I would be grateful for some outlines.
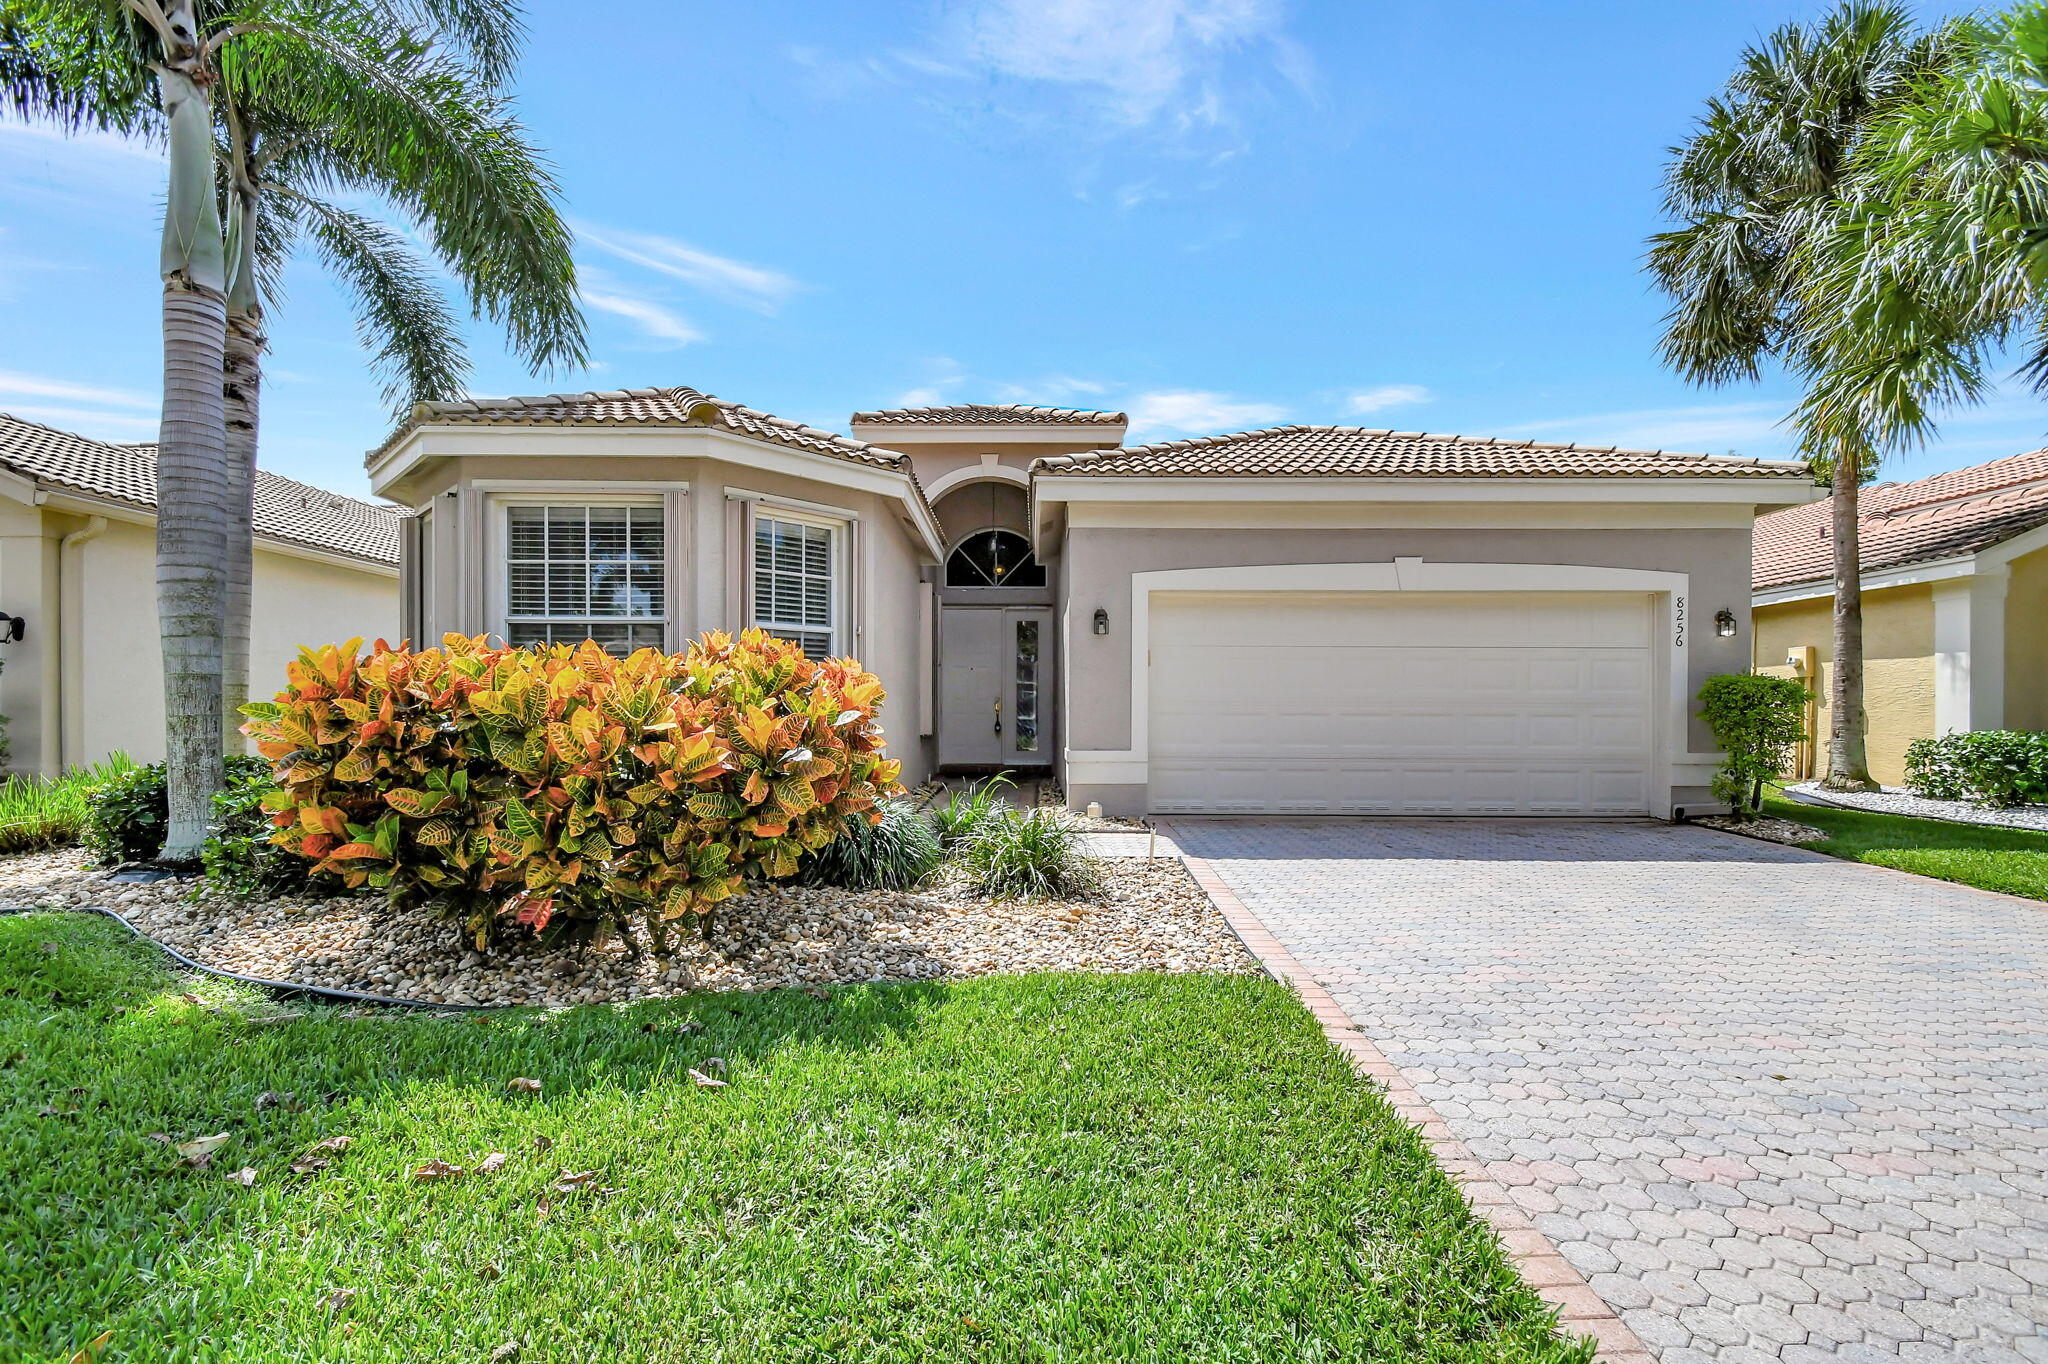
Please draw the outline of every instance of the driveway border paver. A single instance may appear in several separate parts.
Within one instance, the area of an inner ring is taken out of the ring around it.
[[[1154,819],[1154,826],[1173,841],[1182,862],[1246,947],[1270,975],[1293,990],[1357,1072],[1379,1085],[1398,1113],[1419,1130],[1441,1168],[1452,1178],[1475,1213],[1491,1225],[1524,1281],[1557,1310],[1562,1329],[1597,1341],[1599,1358],[1609,1364],[1657,1364],[1655,1355],[1485,1170],[1451,1128],[1313,976],[1200,857],[1187,853],[1170,820]]]

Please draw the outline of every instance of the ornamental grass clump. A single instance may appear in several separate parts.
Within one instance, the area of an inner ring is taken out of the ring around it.
[[[245,706],[248,731],[273,763],[279,790],[267,799],[279,843],[350,886],[385,888],[395,905],[428,904],[460,918],[480,949],[512,924],[556,940],[602,941],[631,924],[643,926],[657,950],[666,950],[668,926],[688,915],[704,919],[749,876],[784,877],[901,789],[876,719],[885,692],[878,680],[849,658],[816,663],[788,642],[751,629],[738,637],[707,633],[678,656],[647,648],[619,658],[594,645],[505,648],[453,633],[433,650],[377,647],[360,656],[359,641],[302,652],[276,702]]]
[[[956,858],[974,892],[993,898],[1064,898],[1091,889],[1099,882],[1099,867],[1085,852],[1081,827],[1062,810],[1044,807],[1028,811],[1000,810],[982,819],[959,847]]]

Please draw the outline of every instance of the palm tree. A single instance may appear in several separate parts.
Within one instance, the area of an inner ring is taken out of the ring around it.
[[[1921,33],[1903,5],[1883,0],[1847,0],[1812,26],[1786,25],[1741,54],[1734,74],[1672,157],[1665,180],[1667,210],[1681,225],[1652,237],[1647,267],[1673,301],[1660,347],[1665,362],[1694,383],[1717,385],[1759,378],[1767,361],[1776,361],[1805,380],[1809,399],[1843,377],[1840,352],[1828,342],[1830,319],[1815,310],[1815,247],[1840,229],[1856,153],[1878,123],[1910,101],[1922,84],[1948,69],[1959,49],[1954,25]],[[1858,488],[1881,453],[1886,432],[1850,423],[1799,423],[1806,454],[1830,485],[1835,590],[1827,786],[1843,790],[1871,789],[1865,750]]]
[[[402,373],[404,393],[446,397],[466,372],[457,330],[401,234],[329,202],[333,190],[381,189],[417,220],[483,314],[505,324],[516,350],[530,358],[580,360],[583,345],[566,234],[553,203],[553,185],[494,93],[516,50],[517,15],[498,0],[248,0],[236,6],[189,0],[9,0],[0,11],[0,91],[25,115],[166,139],[172,168],[164,231],[166,389],[159,463],[159,598],[164,651],[170,814],[164,861],[193,861],[203,844],[233,713],[223,705],[223,653],[237,639],[235,675],[246,695],[247,571],[264,299],[275,296],[276,271],[301,233],[315,242],[357,294],[366,329],[378,328],[379,360]],[[233,459],[229,455],[228,399],[235,407]],[[234,207],[224,231],[217,189]],[[228,155],[214,151],[217,111]],[[226,584],[237,578],[232,612]]]
[[[459,396],[469,369],[460,331],[426,261],[404,233],[335,201],[337,194],[371,195],[397,204],[463,289],[476,313],[502,324],[514,349],[536,371],[586,358],[568,231],[557,208],[555,183],[509,114],[497,87],[516,55],[520,22],[515,8],[485,0],[420,0],[416,14],[355,14],[350,32],[307,33],[293,57],[291,81],[268,81],[256,61],[223,63],[220,163],[235,256],[228,301],[225,384],[228,449],[238,516],[228,544],[224,738],[231,749],[241,744],[239,707],[247,700],[251,556],[250,525],[267,315],[283,263],[301,242],[310,242],[355,300],[359,329],[395,407]]]
[[[226,249],[214,183],[212,94],[221,47],[234,38],[232,30],[210,29],[198,0],[10,0],[0,25],[0,72],[9,101],[25,115],[133,132],[153,124],[169,144],[169,168],[161,253],[164,383],[158,452],[157,587],[162,642],[170,805],[165,860],[196,861],[205,836],[212,793],[221,786],[221,570],[230,514],[221,381],[226,329]]]

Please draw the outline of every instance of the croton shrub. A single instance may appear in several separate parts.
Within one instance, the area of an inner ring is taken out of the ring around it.
[[[751,629],[738,637],[709,633],[676,656],[648,648],[617,658],[597,645],[492,648],[485,637],[445,636],[439,649],[360,648],[360,641],[302,651],[276,701],[246,706],[246,729],[273,764],[279,788],[265,800],[278,830],[272,838],[352,886],[386,887],[395,903],[429,903],[460,917],[479,947],[514,923],[546,935],[602,939],[632,922],[644,925],[657,949],[667,946],[667,926],[686,915],[706,915],[751,875],[781,878],[859,819],[872,822],[877,801],[900,792],[899,763],[886,757],[877,713],[885,695],[879,681],[849,658],[814,663],[788,642]]]

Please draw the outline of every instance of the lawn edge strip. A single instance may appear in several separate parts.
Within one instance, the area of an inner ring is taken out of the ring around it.
[[[1596,1340],[1599,1359],[1610,1364],[1655,1364],[1656,1356],[1510,1198],[1441,1117],[1318,981],[1239,898],[1205,860],[1189,852],[1172,820],[1154,819],[1155,827],[1170,838],[1185,868],[1267,974],[1289,986],[1319,1024],[1327,1040],[1343,1054],[1355,1072],[1379,1086],[1399,1115],[1417,1129],[1441,1169],[1452,1179],[1473,1211],[1491,1226],[1523,1281],[1557,1309],[1561,1329]]]

